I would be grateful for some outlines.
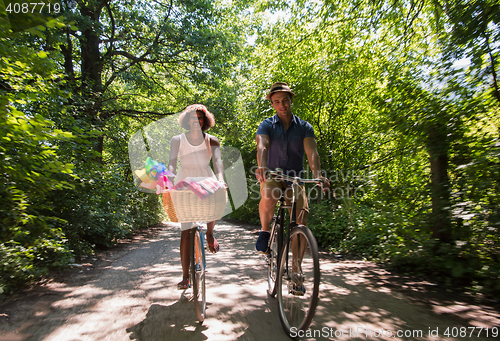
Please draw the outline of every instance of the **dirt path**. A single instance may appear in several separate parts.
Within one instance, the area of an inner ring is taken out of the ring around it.
[[[242,227],[224,221],[217,224],[216,235],[222,249],[217,255],[207,255],[207,284],[208,316],[203,325],[195,323],[193,306],[175,287],[181,276],[179,249],[180,233],[176,224],[165,224],[152,235],[136,239],[85,263],[80,267],[64,273],[64,280],[56,280],[17,296],[0,305],[0,341],[19,340],[25,341],[42,340],[72,341],[83,340],[132,340],[143,341],[176,340],[290,340],[282,332],[277,312],[276,301],[266,294],[265,268],[263,258],[252,250],[257,232],[250,227]],[[500,313],[492,307],[473,303],[465,299],[442,291],[430,284],[396,277],[369,262],[340,260],[323,255],[321,262],[322,278],[320,302],[310,333],[309,339],[334,340],[500,340],[499,330],[494,338],[492,327],[500,327]],[[450,336],[445,335],[447,328]]]

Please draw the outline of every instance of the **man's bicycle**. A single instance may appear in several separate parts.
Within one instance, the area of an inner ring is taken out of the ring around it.
[[[322,179],[304,179],[283,174],[282,170],[268,171],[268,177],[281,181],[290,181],[293,193],[291,205],[286,204],[283,190],[277,206],[277,213],[273,218],[268,251],[266,255],[268,278],[268,291],[271,296],[277,296],[280,320],[285,332],[290,336],[292,331],[306,330],[312,322],[318,301],[320,274],[318,249],[316,240],[312,233],[306,226],[297,224],[296,219],[296,199],[299,187],[306,183],[317,183],[322,189]],[[290,210],[291,219],[287,229],[285,225],[285,214],[286,210]]]

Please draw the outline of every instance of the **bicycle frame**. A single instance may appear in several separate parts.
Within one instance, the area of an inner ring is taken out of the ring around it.
[[[301,191],[306,189],[299,188],[305,183],[322,183],[322,179],[304,179],[284,175],[280,168],[275,171],[267,171],[267,179],[271,178],[277,181],[286,181],[291,183],[292,195],[290,202],[286,200],[288,188],[282,190],[271,231],[271,237],[266,258],[268,273],[268,291],[271,296],[277,295],[280,321],[286,333],[290,336],[292,328],[307,329],[313,319],[318,300],[320,275],[318,249],[315,237],[306,226],[301,225],[302,221],[297,221],[297,198]],[[289,210],[290,216],[289,223],[285,226],[285,209]]]
[[[203,269],[206,269],[206,262],[204,248],[205,250],[204,241],[204,237],[203,226],[200,224],[195,224],[197,225],[193,225],[192,228],[192,232],[196,231],[194,230],[193,229],[197,229],[198,230],[200,234],[201,244],[202,253],[201,255],[197,255],[197,257],[201,256],[202,263]]]
[[[306,183],[320,183],[322,188],[322,179],[303,179],[299,177],[292,177],[284,174],[282,169],[277,168],[275,171],[268,171],[268,178],[273,178],[274,180],[291,182],[292,194],[291,204],[287,205],[285,202],[285,193],[288,188],[282,189],[282,194],[279,200],[277,219],[279,219],[280,230],[278,232],[278,247],[277,262],[280,264],[283,245],[287,245],[290,241],[290,236],[293,229],[297,225],[296,215],[297,207],[296,199],[300,185]],[[287,229],[284,224],[285,212],[286,209],[291,209],[290,216],[291,214],[290,221],[287,225]],[[284,243],[283,237],[286,231],[286,243]],[[300,239],[299,242],[299,251],[300,249]],[[288,264],[288,258],[285,263]],[[272,236],[274,231],[271,231]]]

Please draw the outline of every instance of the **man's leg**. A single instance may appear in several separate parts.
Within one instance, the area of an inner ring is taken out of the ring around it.
[[[270,233],[269,234],[270,227],[270,223],[273,216],[276,205],[281,193],[279,186],[275,181],[267,181],[261,184],[261,199],[259,203],[259,213],[261,224],[262,231],[259,233],[259,237],[256,243],[256,250],[260,252],[266,252],[267,250]]]
[[[307,219],[309,212],[308,200],[305,188],[304,186],[300,186],[299,188],[299,192],[297,196],[297,206],[296,219],[298,224],[307,226]]]
[[[264,186],[261,190],[261,199],[259,203],[259,213],[261,225],[263,231],[270,231],[270,223],[275,211],[276,204],[279,198],[279,192],[280,192],[279,188],[272,186]]]
[[[292,256],[292,277],[295,276],[295,282],[292,290],[295,295],[304,295],[306,290],[302,282],[302,277],[301,262],[305,253],[307,245],[305,238],[301,237],[301,235],[297,235],[291,240]],[[300,186],[296,199],[296,220],[298,225],[307,225],[307,219],[309,211],[308,202],[304,186]],[[287,201],[291,201],[291,196],[292,190],[287,191]]]

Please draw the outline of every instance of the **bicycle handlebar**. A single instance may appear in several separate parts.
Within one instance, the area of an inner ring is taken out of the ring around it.
[[[315,179],[305,179],[298,177],[294,177],[284,174],[282,169],[278,168],[277,167],[275,171],[269,170],[267,171],[267,175],[268,179],[277,179],[286,181],[290,181],[294,183],[314,183],[319,184],[322,188],[323,186],[323,179],[319,178]]]

